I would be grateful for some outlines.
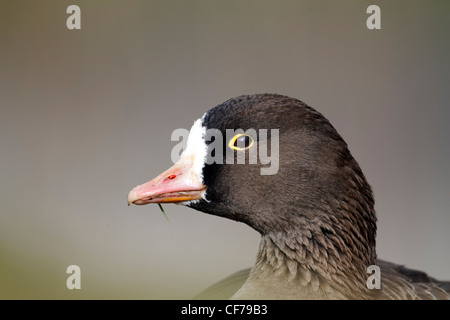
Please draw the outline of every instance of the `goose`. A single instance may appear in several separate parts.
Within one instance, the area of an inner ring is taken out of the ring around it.
[[[253,268],[240,271],[207,288],[194,298],[206,299],[450,299],[450,282],[439,281],[420,271],[378,259],[376,252],[376,217],[373,192],[359,165],[350,152],[345,141],[323,115],[300,100],[277,94],[254,94],[232,98],[207,111],[191,128],[185,149],[176,163],[151,181],[135,187],[128,193],[128,204],[175,203],[206,213],[245,223],[261,234],[261,240]],[[273,157],[275,171],[267,174],[268,163],[262,156],[265,152]],[[368,270],[378,271],[379,285],[374,287]],[[207,137],[210,131],[223,135],[221,139]],[[255,162],[248,161],[252,152],[257,150]],[[245,163],[238,164],[238,156],[245,158]],[[240,132],[231,137],[226,135],[232,129],[232,133]]]

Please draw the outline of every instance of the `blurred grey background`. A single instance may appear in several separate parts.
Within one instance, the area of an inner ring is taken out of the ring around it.
[[[450,1],[375,1],[381,8],[381,30],[368,31],[366,9],[374,1],[206,1],[101,1],[33,1],[9,0],[0,4],[0,299],[42,299],[115,298],[182,299],[191,297],[212,283],[238,270],[253,265],[260,235],[245,225],[174,205],[165,205],[170,224],[155,205],[127,207],[126,198],[132,186],[148,181],[171,165],[170,154],[175,143],[169,140],[175,128],[187,128],[207,110],[229,98],[243,94],[273,92],[288,95],[304,101],[324,114],[343,136],[374,189],[379,222],[377,241],[379,257],[426,271],[435,277],[450,280],[450,169],[450,105],[450,34]],[[68,290],[66,269],[71,263],[81,267],[81,290]],[[72,3],[81,7],[81,30],[68,30],[66,9]]]

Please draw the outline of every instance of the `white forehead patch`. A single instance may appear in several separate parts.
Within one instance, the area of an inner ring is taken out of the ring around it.
[[[182,154],[181,153],[181,158],[194,155],[194,162],[193,167],[195,175],[196,174],[201,178],[203,174],[203,168],[206,161],[207,153],[207,146],[205,142],[204,137],[206,133],[206,127],[202,127],[202,120],[198,118],[194,123],[190,130],[190,132],[187,141],[186,148]]]
[[[207,156],[207,151],[208,149],[204,137],[206,133],[206,127],[202,126],[202,118],[197,120],[196,120],[190,130],[189,135],[187,141],[186,148],[181,155],[180,160],[186,157],[193,159],[194,162],[192,166],[193,172],[200,180],[203,184],[203,168],[206,162]],[[192,202],[197,202],[197,200],[180,203],[186,205]],[[205,199],[206,191],[203,195],[203,199]]]

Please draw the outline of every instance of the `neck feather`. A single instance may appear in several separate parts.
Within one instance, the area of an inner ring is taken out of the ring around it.
[[[250,273],[248,280],[233,298],[263,298],[284,299],[284,297],[298,299],[356,299],[369,298],[372,293],[366,286],[366,281],[369,276],[366,272],[367,267],[375,262],[365,262],[358,258],[350,255],[344,250],[334,243],[333,239],[327,238],[322,234],[316,234],[310,232],[302,234],[271,234],[262,236],[256,262]]]

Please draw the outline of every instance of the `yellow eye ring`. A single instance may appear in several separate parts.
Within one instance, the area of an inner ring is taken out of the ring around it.
[[[240,133],[242,134],[236,134],[228,143],[228,147],[235,150],[244,150],[250,148],[254,143],[254,139],[250,135],[244,134]],[[239,145],[244,145],[244,147],[239,147]],[[239,143],[238,144],[238,139],[240,139]]]

